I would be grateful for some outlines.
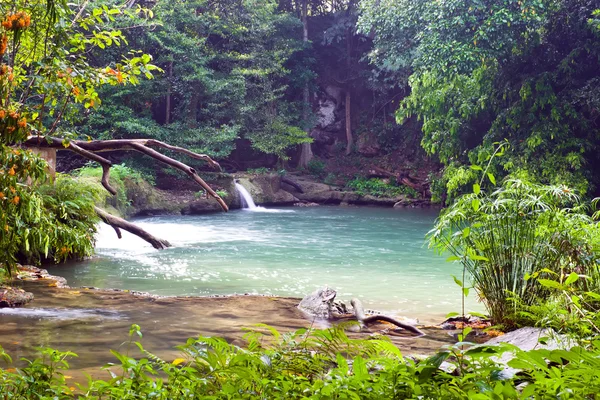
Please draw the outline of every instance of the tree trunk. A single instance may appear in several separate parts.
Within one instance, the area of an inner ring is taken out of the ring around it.
[[[348,88],[346,91],[345,107],[346,129],[346,136],[347,140],[346,155],[351,154],[354,143],[352,134],[351,117],[351,94]]]
[[[351,80],[348,78],[351,74],[351,63],[352,41],[352,31],[349,27],[347,30],[346,44],[347,46],[347,57],[346,61],[347,65],[347,72],[348,76],[346,84],[345,114],[346,118],[346,136],[347,140],[346,155],[351,154],[354,143],[352,134],[351,115],[351,94],[350,90]]]
[[[168,125],[170,123],[171,103],[172,88],[173,66],[173,61],[170,61],[168,68],[168,81],[166,97],[165,116],[165,125]]]
[[[298,167],[303,168],[307,168],[308,164],[313,157],[313,151],[312,153],[311,143],[303,143],[301,146],[301,152]],[[305,48],[308,41],[308,22],[307,18],[308,8],[308,0],[302,0],[302,12],[303,34],[303,41],[305,44]],[[303,117],[304,123],[307,123],[309,115],[309,107],[310,95],[308,82],[306,82],[303,93]],[[311,132],[307,129],[307,135]]]

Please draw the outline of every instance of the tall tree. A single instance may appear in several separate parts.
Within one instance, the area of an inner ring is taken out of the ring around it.
[[[308,34],[308,4],[309,0],[302,0],[301,11],[301,17],[303,28],[303,39],[304,47],[307,48],[309,43]],[[308,164],[312,160],[313,155],[311,143],[305,143],[301,145],[301,151],[298,166],[302,168],[307,168]],[[308,121],[310,109],[310,97],[309,82],[307,81],[304,86],[303,93],[303,117],[304,121]],[[308,135],[311,129],[307,128],[307,133]]]

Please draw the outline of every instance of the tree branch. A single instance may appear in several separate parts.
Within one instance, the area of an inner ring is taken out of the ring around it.
[[[202,160],[206,162],[215,169],[220,170],[219,164],[206,155],[196,153],[184,148],[173,146],[157,140],[151,139],[123,139],[90,141],[74,140],[69,142],[68,146],[64,147],[62,139],[51,137],[43,137],[33,136],[21,144],[26,147],[41,147],[54,148],[58,150],[71,150],[87,158],[100,163],[103,168],[102,184],[111,194],[115,195],[116,191],[108,184],[109,172],[112,162],[96,154],[97,152],[134,150],[145,154],[161,162],[184,172],[193,179],[212,197],[218,202],[224,211],[228,211],[228,207],[218,194],[198,175],[195,169],[181,162],[156,151],[150,147],[164,148],[173,151],[184,154],[195,159]]]
[[[98,207],[94,207],[97,214],[104,222],[112,227],[116,232],[118,237],[121,238],[121,234],[120,229],[125,230],[141,238],[151,244],[156,249],[164,249],[172,246],[167,240],[157,238],[141,228],[121,218],[112,215],[103,210]]]
[[[152,139],[125,139],[98,141],[87,141],[75,140],[67,142],[55,137],[30,136],[21,146],[28,147],[48,148],[72,151],[88,159],[98,162],[102,167],[103,171],[101,181],[104,188],[114,196],[118,193],[109,183],[110,170],[112,163],[107,159],[95,153],[98,152],[128,150],[138,151],[174,168],[178,169],[184,172],[205,189],[207,193],[215,199],[224,211],[228,211],[228,206],[214,190],[198,175],[195,169],[181,162],[156,151],[150,147],[162,148],[184,154],[195,159],[206,161],[213,168],[220,170],[219,164],[206,155],[195,153],[187,149],[171,145]],[[95,206],[95,211],[100,218],[114,229],[119,239],[122,237],[121,228],[141,238],[149,243],[156,249],[163,249],[171,246],[169,242],[155,237],[141,228],[121,218],[114,216]]]
[[[353,298],[351,301],[351,305],[353,306],[355,315],[357,320],[362,324],[366,325],[374,323],[378,321],[384,321],[395,325],[403,329],[414,333],[419,336],[424,336],[425,334],[420,330],[412,325],[406,324],[386,315],[379,315],[365,316],[364,311],[362,304],[359,299]]]

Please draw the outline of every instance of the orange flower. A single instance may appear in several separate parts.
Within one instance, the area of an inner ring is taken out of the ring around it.
[[[8,45],[8,37],[5,33],[0,39],[0,56],[4,54],[6,52]]]
[[[4,199],[5,197],[4,193],[2,192],[0,192],[0,200]]]
[[[16,111],[12,110],[10,111],[9,112],[9,116],[14,119],[18,119],[19,115]]]
[[[21,11],[16,13],[8,14],[5,19],[2,23],[2,26],[7,30],[16,30],[23,29],[29,26],[31,22],[30,17],[27,13]]]
[[[6,111],[3,109],[1,109],[0,112],[0,119],[4,119],[6,116]]]
[[[25,128],[27,126],[27,122],[26,118],[23,118],[19,120],[17,124],[20,128]]]
[[[11,176],[14,176],[15,174],[15,170],[14,166],[12,167],[11,167],[9,171],[8,170],[8,174]]]
[[[12,200],[12,201],[15,205],[19,204],[20,198],[19,196],[15,196]]]
[[[12,193],[15,194],[16,193],[16,189],[13,187],[11,187],[9,188]],[[14,166],[13,167],[14,169]]]

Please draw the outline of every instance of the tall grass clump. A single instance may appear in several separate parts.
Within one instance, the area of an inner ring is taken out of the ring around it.
[[[598,226],[588,214],[586,207],[572,190],[564,186],[553,186],[537,184],[521,179],[510,178],[504,181],[500,187],[488,194],[476,187],[473,193],[462,195],[453,205],[443,212],[428,235],[431,246],[443,253],[451,252],[453,260],[460,261],[471,277],[473,286],[495,323],[513,327],[518,306],[527,307],[549,298],[551,291],[541,283],[539,278],[568,275],[573,272],[584,275],[598,276]]]

